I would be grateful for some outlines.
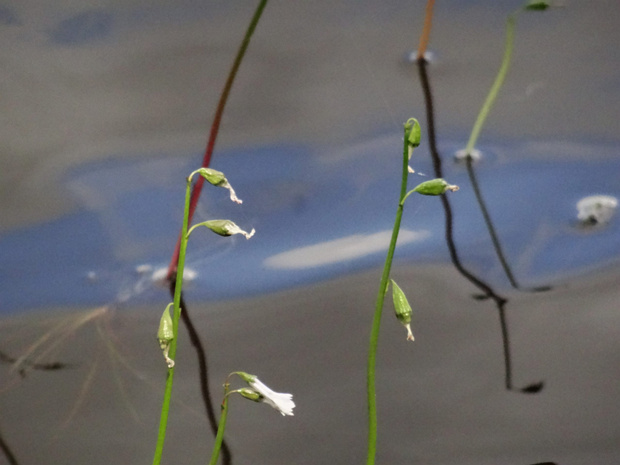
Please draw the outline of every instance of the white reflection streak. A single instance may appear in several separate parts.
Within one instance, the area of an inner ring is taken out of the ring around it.
[[[264,265],[269,268],[280,269],[303,269],[338,263],[363,257],[381,251],[386,251],[392,234],[390,229],[372,234],[356,234],[333,240],[294,249],[271,256],[264,261]],[[401,228],[397,245],[401,245],[426,239],[430,234],[429,230],[412,231]]]

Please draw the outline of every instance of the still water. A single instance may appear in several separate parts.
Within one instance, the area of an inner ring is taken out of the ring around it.
[[[204,190],[196,215],[197,221],[223,217],[258,232],[251,240],[194,232],[188,251],[185,301],[207,351],[210,390],[217,407],[225,375],[238,369],[257,374],[275,390],[294,393],[296,416],[284,418],[264,406],[233,399],[227,432],[233,463],[360,463],[366,459],[366,354],[372,311],[398,198],[403,124],[410,116],[421,120],[424,138],[411,161],[410,185],[435,177],[434,153],[441,157],[442,176],[461,188],[446,198],[414,197],[407,201],[393,274],[412,302],[415,342],[410,343],[386,304],[378,358],[379,462],[443,464],[614,464],[620,462],[620,424],[618,372],[620,225],[612,201],[620,196],[618,43],[620,6],[612,1],[581,2],[519,17],[512,66],[477,146],[483,156],[470,167],[453,157],[464,145],[501,61],[506,16],[521,2],[441,2],[436,4],[427,74],[431,92],[424,95],[417,65],[410,58],[422,30],[424,2],[290,2],[271,0],[259,24],[228,101],[212,166],[225,172],[244,204],[233,205],[224,190]],[[0,8],[2,79],[0,262],[0,432],[7,449],[0,463],[146,463],[152,459],[166,369],[155,338],[160,315],[170,299],[163,279],[181,223],[185,176],[199,166],[218,95],[255,4],[251,2],[146,2],[135,0],[103,6],[89,2],[34,2]],[[198,365],[186,331],[181,334],[165,462],[205,463],[213,442],[200,393]],[[597,220],[579,218],[578,201],[591,196],[608,196],[612,203]],[[429,97],[433,103],[437,151],[427,138]],[[475,190],[480,191],[498,243],[494,244]],[[511,353],[507,360],[501,322],[509,335]]]

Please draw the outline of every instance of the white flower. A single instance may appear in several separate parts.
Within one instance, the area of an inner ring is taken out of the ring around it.
[[[239,371],[231,373],[239,376],[250,385],[251,389],[245,394],[239,390],[238,392],[246,398],[259,402],[265,402],[280,412],[283,416],[288,415],[293,416],[293,408],[296,406],[292,399],[292,394],[286,393],[278,393],[273,391],[259,380],[257,376],[244,372]]]
[[[284,393],[278,393],[273,391],[264,384],[254,375],[243,372],[235,372],[230,374],[235,374],[239,376],[250,385],[254,393],[252,395],[252,391],[244,393],[239,390],[240,394],[249,399],[259,402],[265,402],[280,412],[283,416],[288,415],[293,416],[293,409],[296,405],[292,400],[292,394]]]
[[[262,396],[261,400],[280,412],[283,416],[288,415],[293,416],[293,408],[296,406],[292,399],[292,394],[286,393],[278,393],[273,391],[265,385],[255,376],[254,380],[248,382],[251,387]]]
[[[248,239],[250,239],[255,233],[255,229],[252,229],[249,233],[241,229],[241,228],[231,221],[231,222],[224,226],[224,228],[228,234],[227,235],[241,234],[242,235]]]

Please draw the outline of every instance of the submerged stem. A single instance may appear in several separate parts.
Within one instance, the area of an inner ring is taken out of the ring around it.
[[[517,14],[522,10],[517,10],[508,16],[506,26],[506,34],[504,54],[501,66],[496,78],[478,115],[466,146],[465,150],[468,155],[475,146],[480,133],[488,115],[496,99],[505,79],[510,65],[514,42],[514,33]]]

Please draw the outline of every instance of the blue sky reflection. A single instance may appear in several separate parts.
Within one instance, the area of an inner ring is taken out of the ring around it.
[[[195,220],[230,218],[245,229],[257,228],[257,235],[248,241],[241,237],[222,238],[204,230],[193,234],[188,251],[188,266],[196,276],[187,289],[192,299],[219,299],[250,295],[306,284],[382,264],[389,239],[398,192],[400,140],[395,136],[381,136],[345,149],[322,148],[316,151],[288,146],[248,149],[218,154],[213,166],[225,172],[244,203],[241,207],[230,202],[224,189],[206,189]],[[149,300],[155,291],[161,299],[154,274],[167,265],[181,220],[185,176],[199,163],[196,159],[155,155],[151,158],[125,159],[118,156],[71,170],[64,183],[81,208],[57,220],[5,234],[0,241],[0,258],[4,266],[2,285],[2,312],[43,306],[98,305],[135,298]],[[620,249],[619,222],[589,231],[577,227],[576,201],[587,195],[604,194],[620,197],[620,161],[606,155],[613,147],[595,147],[599,156],[587,162],[580,158],[552,161],[538,152],[533,157],[526,147],[499,146],[487,151],[486,157],[476,168],[479,182],[507,256],[519,281],[526,285],[541,285],[617,262]],[[446,179],[461,186],[460,192],[449,194],[455,213],[455,239],[464,263],[490,277],[497,286],[507,285],[498,264],[463,165],[445,161]],[[449,262],[443,232],[444,221],[438,198],[416,196],[407,201],[397,258],[400,263]],[[432,172],[423,146],[411,161],[419,172]],[[410,177],[410,187],[428,178],[417,174]],[[541,144],[551,155],[554,144]],[[447,146],[444,153],[453,154],[457,147]]]

